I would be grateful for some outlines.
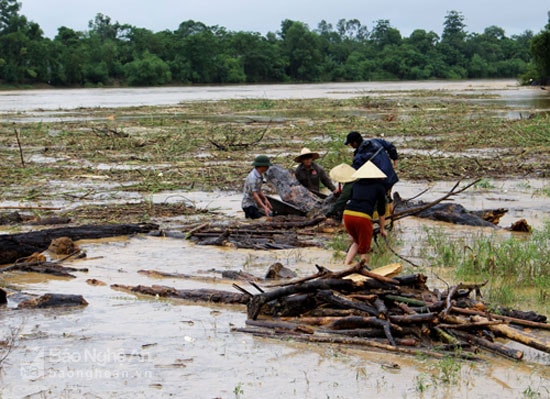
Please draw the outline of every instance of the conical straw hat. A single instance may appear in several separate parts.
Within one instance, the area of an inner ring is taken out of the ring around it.
[[[377,178],[386,178],[387,176],[377,167],[370,161],[367,161],[364,165],[359,168],[352,176],[354,179]]]
[[[313,152],[309,149],[304,147],[301,151],[299,156],[297,156],[294,160],[294,161],[299,163],[301,162],[303,157],[307,156],[311,156],[314,161],[320,157],[318,153],[314,152]]]
[[[341,183],[345,183],[350,182],[356,180],[352,176],[356,171],[354,168],[347,164],[343,163],[336,166],[330,170],[329,175],[331,179],[337,182]]]

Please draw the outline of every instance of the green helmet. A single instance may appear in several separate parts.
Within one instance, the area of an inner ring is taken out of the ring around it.
[[[256,167],[267,166],[267,167],[271,166],[271,163],[268,156],[264,155],[258,155],[254,160],[252,164],[252,165]]]

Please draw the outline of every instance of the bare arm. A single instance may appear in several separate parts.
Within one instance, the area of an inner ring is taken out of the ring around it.
[[[259,208],[263,209],[266,215],[269,215],[272,210],[271,204],[270,203],[262,192],[256,192],[256,191],[252,193],[252,194]]]

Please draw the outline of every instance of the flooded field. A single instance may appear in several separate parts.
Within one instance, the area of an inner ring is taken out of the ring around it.
[[[271,263],[280,262],[302,276],[315,273],[315,263],[336,271],[345,268],[334,250],[317,247],[262,251],[196,245],[186,239],[139,236],[77,242],[88,256],[65,265],[89,269],[72,279],[30,273],[10,272],[0,273],[0,286],[33,294],[53,293],[82,294],[89,306],[68,310],[15,309],[14,297],[0,312],[1,337],[14,336],[14,346],[1,365],[0,398],[227,398],[418,398],[550,398],[550,355],[523,347],[525,359],[518,363],[487,354],[482,362],[414,357],[341,345],[302,343],[258,338],[231,330],[246,325],[245,306],[198,305],[189,302],[133,295],[111,288],[111,284],[134,285],[161,285],[179,288],[211,288],[234,291],[230,281],[206,282],[177,278],[154,278],[137,272],[144,269],[193,275],[220,277],[214,270],[241,270],[262,277]],[[0,207],[30,205],[68,209],[80,206],[145,201],[155,204],[185,201],[195,207],[216,211],[205,215],[183,215],[160,220],[161,228],[177,231],[180,226],[193,220],[242,219],[240,180],[224,189],[211,190],[150,186],[143,192],[133,187],[135,176],[166,174],[184,171],[169,161],[136,163],[103,158],[89,165],[67,143],[68,150],[57,146],[55,155],[36,150],[27,161],[46,173],[55,166],[66,169],[79,165],[76,176],[35,177],[34,185],[6,183],[0,198]],[[147,89],[138,97],[133,90],[74,91],[74,95],[32,92],[0,93],[0,111],[21,122],[52,117],[50,113],[84,106],[97,107],[176,104],[182,100],[290,96],[352,96],[376,93],[385,98],[402,96],[402,90],[441,90],[445,89],[483,91],[480,101],[490,92],[515,93],[511,112],[548,112],[544,97],[539,108],[517,99],[533,98],[510,82],[431,83],[428,87],[414,84],[314,85],[274,88],[218,88],[188,89],[190,98],[183,95],[181,89]],[[522,217],[535,229],[542,228],[550,216],[549,179],[536,173],[530,176],[494,177],[452,198],[470,210],[501,208],[509,209],[499,224],[505,228]],[[398,253],[418,264],[428,277],[428,287],[439,287],[442,279],[454,283],[453,268],[433,268],[421,255],[422,238],[428,229],[443,229],[457,238],[481,234],[503,240],[515,234],[504,230],[483,229],[409,217],[398,222],[393,232]],[[433,200],[447,193],[457,180],[404,178],[394,187],[405,199],[429,189],[420,199]],[[434,157],[434,148],[412,148],[406,139],[399,143],[404,154],[426,151]],[[194,154],[206,152],[214,167],[224,161],[209,148],[197,146]],[[19,227],[1,226],[0,233],[18,232]],[[130,178],[122,175],[126,169],[141,170]],[[277,154],[277,140],[265,149]],[[49,126],[48,134],[68,127]],[[405,272],[419,271],[404,262]],[[92,278],[106,285],[91,285]],[[106,146],[97,152],[109,153]],[[499,153],[494,158],[508,155]]]

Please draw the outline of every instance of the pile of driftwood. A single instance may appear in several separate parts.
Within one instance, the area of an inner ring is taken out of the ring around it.
[[[320,246],[319,242],[312,240],[319,232],[310,231],[306,228],[315,227],[324,221],[325,217],[310,218],[299,216],[279,216],[270,220],[248,223],[238,222],[228,223],[224,222],[218,223],[204,223],[189,229],[185,235],[197,244],[204,245],[231,246],[236,248],[259,249],[265,250],[270,249],[285,249],[312,246]]]
[[[456,356],[473,359],[479,350],[486,350],[516,360],[521,360],[524,354],[521,350],[510,348],[496,338],[503,337],[550,354],[549,344],[522,329],[550,329],[545,317],[531,312],[515,312],[509,316],[501,309],[498,315],[487,310],[487,306],[480,300],[482,284],[461,284],[450,287],[444,292],[429,289],[426,284],[427,278],[421,274],[390,277],[401,268],[399,264],[388,265],[380,270],[370,271],[360,263],[342,272],[332,272],[320,266],[316,274],[271,286],[269,290],[253,285],[261,292],[254,295],[239,287],[243,292],[248,294],[246,328],[235,328],[236,331],[250,333],[255,335],[310,342],[337,343],[370,347],[408,354],[423,354],[437,357]]]

